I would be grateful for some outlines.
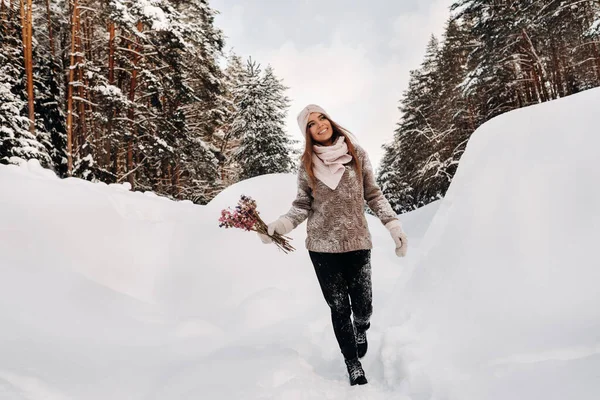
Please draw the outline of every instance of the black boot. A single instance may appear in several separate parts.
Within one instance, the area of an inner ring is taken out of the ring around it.
[[[359,358],[360,358],[364,357],[367,352],[368,348],[368,344],[367,340],[366,331],[364,330],[357,330],[356,335],[357,354]]]
[[[345,360],[348,372],[350,384],[352,386],[357,385],[363,385],[369,382],[366,379],[364,371],[360,362],[357,358],[349,360]]]

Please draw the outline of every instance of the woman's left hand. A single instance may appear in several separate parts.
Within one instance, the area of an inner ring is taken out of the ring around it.
[[[395,219],[387,223],[385,226],[388,230],[394,241],[396,246],[395,252],[398,257],[403,257],[406,255],[407,251],[408,242],[406,234],[403,231],[399,220]]]

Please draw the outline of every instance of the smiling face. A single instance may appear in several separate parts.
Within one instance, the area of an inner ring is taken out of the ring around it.
[[[321,113],[316,112],[310,114],[308,120],[307,127],[313,141],[318,143],[322,145],[328,146],[332,144],[333,142],[332,138],[333,132],[332,126],[329,120]]]

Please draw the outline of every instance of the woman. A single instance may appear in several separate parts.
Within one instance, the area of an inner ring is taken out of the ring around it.
[[[299,126],[305,137],[305,149],[299,170],[297,196],[289,211],[268,226],[268,234],[287,234],[308,218],[306,245],[325,299],[331,310],[333,328],[347,367],[351,385],[368,383],[359,360],[367,353],[366,332],[370,326],[370,319],[372,311],[372,296],[370,254],[372,246],[371,238],[364,212],[364,200],[389,231],[395,243],[397,256],[405,256],[407,248],[407,240],[397,216],[376,183],[372,167],[366,153],[353,139],[352,135],[333,121],[321,107],[312,104],[305,107],[297,118]],[[270,236],[259,234],[264,243],[272,243]]]

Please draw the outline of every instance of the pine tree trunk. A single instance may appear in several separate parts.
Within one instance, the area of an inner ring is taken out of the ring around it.
[[[82,66],[83,56],[85,54],[85,50],[83,42],[80,36],[85,34],[85,30],[81,28],[81,15],[77,12],[77,52],[79,55],[77,65],[77,80],[79,83],[77,90],[80,99],[84,99],[86,98],[84,81],[85,81],[84,71]],[[79,147],[77,151],[81,151],[87,142],[87,124],[85,112],[85,103],[81,100],[78,101],[79,114],[79,121],[81,126],[80,133]]]
[[[55,60],[56,55],[55,50],[53,34],[51,19],[51,13],[49,0],[45,0],[46,5],[47,19],[48,25],[49,39],[49,43],[51,52],[52,60]]]
[[[471,133],[475,131],[476,127],[475,119],[472,102],[471,102],[469,98],[467,98],[467,106],[468,110],[469,118],[470,129]]]
[[[170,162],[167,166],[167,175],[169,186],[169,194],[173,194],[174,193],[173,188],[173,181],[172,168]]]
[[[33,90],[32,51],[32,0],[26,0],[27,2],[25,5],[25,0],[20,0],[20,10],[22,29],[22,38],[24,54],[24,66],[26,74],[28,102],[28,111],[30,123],[29,130],[32,135],[35,135],[35,127],[34,96]]]
[[[537,88],[540,94],[540,102],[544,102],[549,100],[549,96],[547,94],[547,90],[544,84],[544,81],[541,74],[539,70],[534,66],[534,68],[532,68],[533,74],[534,72],[534,77]]]
[[[131,132],[127,146],[127,169],[129,173],[128,179],[133,190],[135,181],[134,177],[134,173],[130,172],[134,170],[134,163],[133,146],[136,134],[135,113],[134,106],[132,105],[129,111],[129,119],[131,123]],[[139,57],[138,53],[140,49],[132,44],[130,44],[129,48],[134,50],[133,61],[133,68],[130,82],[129,99],[132,104],[134,103],[137,83],[137,65],[139,61]],[[141,33],[143,27],[141,21],[138,21],[137,28]]]
[[[71,29],[72,27],[71,36],[71,49],[69,73],[69,78],[67,98],[67,149],[68,161],[67,174],[71,177],[73,168],[73,86],[75,70],[74,70],[76,61],[75,56],[76,31],[78,14],[78,0],[71,0],[72,2]]]
[[[162,166],[160,165],[156,168],[155,175],[156,179],[153,181],[155,182],[152,186],[154,191],[157,193],[162,193]]]
[[[532,59],[533,64],[532,69],[534,76],[536,85],[541,96],[541,101],[544,102],[550,99],[547,91],[544,67],[536,51],[526,30],[522,28],[522,36],[528,45]],[[539,67],[539,73],[537,70]]]
[[[535,93],[535,102],[543,102],[543,95],[541,90],[540,83],[538,79],[536,71],[534,65],[530,70],[530,79],[534,89],[533,92]],[[533,101],[534,99],[532,99],[532,103]]]
[[[110,85],[114,85],[114,62],[115,48],[114,44],[115,40],[115,27],[114,22],[110,21],[108,25],[109,38],[108,77],[108,81]],[[104,166],[108,169],[111,162],[111,144],[113,128],[113,123],[116,112],[116,110],[112,109],[109,112],[107,126],[107,133],[104,144]]]
[[[85,78],[82,63],[85,50],[81,35],[86,33],[85,32],[81,25],[81,17],[78,10],[77,21],[77,25],[76,30],[78,34],[76,36],[76,47],[78,55],[77,60],[77,79],[79,83],[78,88],[78,96],[80,99],[78,102],[78,115],[80,128],[79,131],[79,138],[77,152],[81,152],[87,143],[88,135],[85,102],[81,100],[86,98],[85,87]],[[86,153],[90,151],[88,146]],[[80,157],[84,156],[82,153]]]
[[[108,75],[109,82],[112,86],[114,83],[114,60],[115,48],[114,44],[115,38],[115,27],[114,22],[110,21],[108,25],[109,39],[109,57],[108,61],[109,65],[109,71],[108,69],[109,77]]]
[[[0,0],[0,22],[1,20],[0,28],[0,32],[4,33],[5,26],[7,23],[8,19],[5,5],[4,0]]]
[[[174,177],[175,179],[175,183],[174,181],[175,187],[175,196],[178,200],[179,199],[181,194],[180,185],[180,180],[181,172],[179,163],[177,163],[175,167]]]
[[[220,176],[221,174],[221,181],[225,183],[225,174],[227,159],[227,157],[225,156],[231,132],[231,128],[230,125],[227,129],[227,133],[224,135],[222,143],[220,147],[221,154],[223,155],[223,159],[220,163],[221,171]]]
[[[26,15],[28,31],[27,33],[28,45],[27,51],[28,53],[29,63],[27,73],[27,82],[28,92],[29,108],[30,132],[35,136],[35,120],[34,99],[33,76],[33,69],[32,46],[32,27],[33,23],[32,10],[32,0],[27,0],[27,13]]]
[[[116,172],[116,176],[119,177],[123,176],[126,172],[126,149],[122,147],[122,144],[119,144],[115,150],[115,166],[114,168]]]
[[[93,62],[93,58],[91,40],[91,29],[94,23],[88,20],[85,20],[82,24],[83,26],[83,30],[82,28],[84,38],[83,43],[84,49],[85,47],[85,52],[87,59],[89,62]]]
[[[27,37],[26,39],[27,32],[25,16],[25,7],[24,0],[20,0],[19,6],[20,6],[19,10],[20,14],[21,24],[22,42],[23,46],[24,65],[24,69],[27,70],[28,66],[27,47]]]
[[[595,71],[597,82],[600,86],[600,52],[596,43],[597,42],[594,42],[591,44],[594,55],[595,63]]]
[[[87,115],[89,115],[89,122],[87,125],[87,135],[85,136],[86,142],[91,137],[93,141],[93,145],[89,152],[94,152],[94,159],[96,159],[97,148],[100,148],[99,143],[99,132],[95,129],[94,108],[95,100],[91,91],[87,90],[90,86],[89,81],[83,70],[81,71],[85,85],[85,97],[88,101],[84,105],[87,110]],[[83,28],[82,32],[84,36],[83,41],[83,46],[85,50],[84,54],[87,54],[87,58],[86,63],[93,65],[92,32],[92,26],[95,24],[89,19],[83,22]]]
[[[167,161],[163,159],[160,166],[161,172],[159,182],[160,180],[160,193],[164,194],[168,193],[170,186],[170,185],[168,181],[168,171],[167,167],[168,163]]]
[[[515,81],[520,82],[516,87],[516,91],[518,104],[519,107],[523,107],[526,101],[526,100],[523,98],[527,96],[527,87],[524,81],[518,73],[518,60],[510,64],[512,67]]]
[[[563,80],[560,62],[557,48],[555,43],[553,41],[552,46],[552,53],[553,67],[555,75],[555,86],[559,97],[563,97],[565,96]]]

